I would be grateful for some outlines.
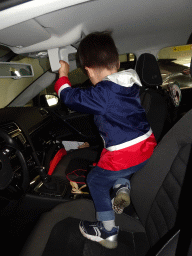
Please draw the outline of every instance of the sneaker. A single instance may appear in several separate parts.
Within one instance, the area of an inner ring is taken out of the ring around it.
[[[114,189],[113,191],[112,198],[111,203],[112,201],[112,207],[115,213],[120,214],[122,214],[125,207],[129,206],[130,204],[130,190],[126,185],[122,185],[119,187]]]
[[[119,229],[119,227],[113,227],[113,229],[111,231],[107,231],[104,227],[102,222],[98,221],[97,222],[81,221],[79,225],[80,230],[83,236],[93,241],[95,241],[99,243],[103,246],[110,249],[113,249],[117,247],[117,240]]]

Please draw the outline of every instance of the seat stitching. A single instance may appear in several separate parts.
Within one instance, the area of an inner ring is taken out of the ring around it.
[[[156,225],[155,224],[151,215],[151,211],[153,207],[153,203],[157,200],[159,192],[161,188],[164,189],[164,190],[167,195],[168,199],[169,199],[171,204],[172,204],[173,208],[175,211],[176,213],[177,211],[177,210],[172,202],[172,201],[169,195],[164,186],[164,182],[171,171],[172,169],[173,163],[174,163],[176,158],[179,157],[181,160],[185,165],[186,167],[186,164],[180,156],[179,152],[180,150],[180,148],[176,154],[172,164],[168,172],[163,181],[161,186],[159,188],[154,199],[152,204],[151,204],[150,208],[146,217],[145,228],[146,229],[147,224],[149,221],[149,219],[152,219],[153,222],[156,229]],[[173,131],[173,135],[175,140],[178,147],[178,148],[180,147],[180,143],[179,145],[177,138],[178,139],[175,135]],[[158,229],[157,231],[157,232],[159,236]],[[174,176],[172,173],[170,174]],[[157,147],[159,146],[158,144]],[[177,181],[176,177],[175,178]],[[181,188],[181,185],[180,186]]]
[[[179,158],[186,167],[187,163],[182,159],[180,153],[178,156]],[[187,161],[188,163],[188,160]]]
[[[136,249],[135,240],[134,233],[132,231],[132,236],[134,249],[134,253],[136,256]]]
[[[149,212],[150,212],[148,216],[146,222],[146,226],[147,224],[150,220],[150,218],[153,223],[154,227],[156,230],[158,237],[159,238],[161,237],[159,231],[155,222],[152,214],[150,214],[152,209],[154,205],[155,202],[157,205],[157,195],[156,198],[153,203]],[[169,194],[168,196],[167,192],[163,186],[163,184],[161,188],[164,190],[168,197],[168,200],[169,198],[171,205],[172,203],[173,208],[175,211],[176,213],[176,210],[169,196]],[[161,189],[159,189],[158,194],[160,190]]]
[[[159,208],[159,212],[160,211],[166,225],[167,229],[168,231],[169,229],[168,224],[164,216],[163,210],[162,212],[160,205],[159,207],[158,201],[156,201],[157,207]]]
[[[172,205],[174,210],[175,210],[176,213],[177,211],[177,210],[170,197],[169,194],[163,184],[162,187],[162,188],[165,192],[169,200]]]
[[[182,186],[182,183],[181,185],[179,181],[176,177],[175,174],[171,171],[170,170],[170,175],[172,175],[175,180],[180,187]]]
[[[160,238],[160,235],[155,223],[153,219],[153,216],[150,215],[149,217],[153,223],[154,224],[154,228],[155,228],[157,232],[158,238]],[[149,219],[148,218],[148,220],[149,220]],[[150,242],[151,244],[151,241]]]

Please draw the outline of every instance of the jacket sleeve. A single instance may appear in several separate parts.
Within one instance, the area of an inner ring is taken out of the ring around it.
[[[87,89],[75,88],[71,88],[71,85],[69,80],[68,77],[62,77],[57,80],[57,81],[54,88],[56,92],[63,102],[70,108],[79,112],[87,113],[92,114],[98,115],[102,115],[105,113],[107,105],[107,98],[108,100],[106,89],[98,83],[95,87],[91,87]]]

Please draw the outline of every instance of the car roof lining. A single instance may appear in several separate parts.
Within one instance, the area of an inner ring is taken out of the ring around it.
[[[92,0],[64,0],[66,1],[60,0],[49,0],[48,2],[45,0],[40,0],[42,1],[37,0],[33,0],[22,4],[14,6],[14,7],[1,11],[0,20],[0,30],[20,23],[40,16],[52,12],[76,5],[89,1],[94,1]]]
[[[192,1],[186,0],[177,3],[173,0],[152,1],[142,0],[137,1],[133,0],[121,0],[117,2],[116,0],[94,0],[89,1],[85,0],[58,0],[56,9],[53,5],[46,4],[42,5],[42,1],[30,1],[22,5],[13,7],[2,12],[5,18],[3,20],[3,15],[0,16],[0,36],[1,40],[6,39],[7,35],[12,43],[11,50],[18,54],[37,51],[41,51],[54,48],[67,46],[72,44],[80,39],[82,33],[87,34],[94,31],[109,30],[113,30],[113,36],[117,45],[120,54],[128,51],[133,52],[146,49],[147,52],[155,47],[158,48],[174,45],[177,39],[177,44],[186,44],[191,32],[192,15],[191,17]],[[16,38],[10,27],[14,25],[17,32],[21,22],[36,23],[46,35],[42,40],[36,28],[33,32],[38,40],[29,45],[29,40],[27,35],[23,35],[19,42],[19,37]],[[1,29],[5,29],[3,37],[1,35]],[[12,14],[13,19],[5,19]],[[26,12],[30,7],[30,12]]]

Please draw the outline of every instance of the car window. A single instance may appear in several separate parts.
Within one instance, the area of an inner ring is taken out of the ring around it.
[[[171,47],[167,47],[160,50],[158,54],[158,62],[163,80],[163,82],[162,86],[166,89],[168,84],[172,84],[174,83],[179,84],[180,88],[192,87],[192,79],[190,73],[190,66],[192,54],[192,45],[188,43],[188,45],[175,46]]]
[[[91,86],[91,82],[89,80],[88,76],[83,72],[81,68],[77,68],[69,72],[68,76],[71,83],[72,87],[77,87],[86,88],[90,86]],[[136,60],[136,56],[132,53],[125,53],[127,54],[123,54],[119,55],[120,65],[120,69],[119,71],[132,68],[133,69],[135,68]],[[52,95],[56,95],[56,93],[54,90],[54,86],[55,82],[54,82],[50,84],[51,85],[39,93],[38,97],[40,97],[42,95],[47,95],[47,97],[51,97],[51,94]],[[31,100],[24,106],[28,107],[31,106],[29,107],[33,106],[34,102],[35,101]],[[52,100],[52,98],[49,100],[54,102],[54,96]]]
[[[26,88],[39,77],[48,70],[50,69],[50,66],[48,58],[36,59],[23,56],[19,55],[15,55],[10,61],[12,62],[19,63],[31,64],[33,68],[34,72],[34,77],[28,77],[19,79],[5,78],[0,78],[0,88],[1,92],[0,97],[0,108],[2,108],[6,106],[14,99]],[[1,57],[6,55],[10,50],[9,50],[5,47],[1,47],[0,51],[0,55]]]
[[[72,86],[75,87],[81,86],[82,84],[86,85],[84,87],[91,85],[87,82],[87,84],[85,84],[88,79],[88,76],[83,72],[81,68],[77,68],[69,72],[68,76]],[[130,69],[130,68],[134,69],[135,67],[136,61],[136,57],[133,53],[129,53],[127,54],[123,54],[119,55],[120,65],[121,65],[120,70]],[[56,94],[54,90],[54,83],[52,84],[40,93],[41,95],[44,94]]]
[[[72,86],[73,86],[84,83],[88,78],[88,76],[83,72],[81,68],[78,68],[70,72],[68,76]]]
[[[34,77],[26,78],[22,78],[17,80],[10,78],[2,78],[1,81],[0,88],[1,92],[0,97],[0,108],[7,106],[11,102],[30,85],[45,72],[50,69],[50,64],[48,58],[33,58],[25,56],[16,55],[9,61],[19,63],[32,64],[34,72]],[[85,88],[91,85],[89,81],[88,76],[83,72],[81,68],[77,68],[69,73],[69,79],[73,87],[81,87]],[[121,64],[120,70],[128,69],[135,67],[136,59],[135,55],[131,53],[123,54],[119,55],[119,59]],[[47,95],[56,94],[54,90],[54,81],[45,89],[41,91],[38,97],[42,95]],[[10,50],[3,46],[0,49],[0,57],[6,55]],[[34,101],[32,98],[24,107],[30,107],[34,106]]]

